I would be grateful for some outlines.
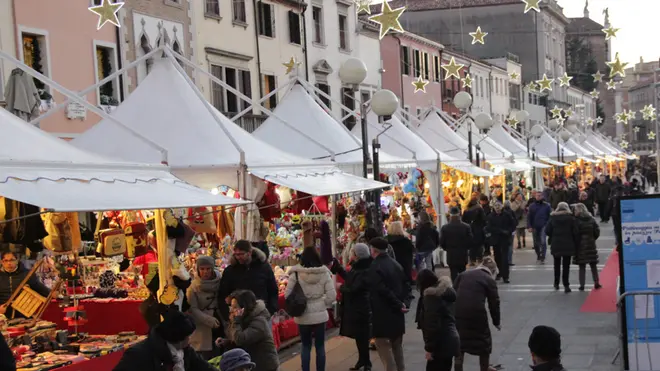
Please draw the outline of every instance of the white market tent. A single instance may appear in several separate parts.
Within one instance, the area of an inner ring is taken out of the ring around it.
[[[170,49],[162,47],[168,57],[155,61],[149,74],[116,110],[111,117],[128,125],[131,129],[167,150],[168,164],[175,175],[202,188],[210,189],[223,184],[239,190],[246,197],[251,198],[256,196],[245,171],[262,179],[310,194],[323,195],[354,192],[388,186],[386,184],[346,174],[329,161],[316,161],[292,155],[267,144],[240,128],[209,104],[175,60]],[[160,163],[160,154],[137,136],[105,119],[72,142],[77,147],[102,154],[115,156],[127,160],[145,163]],[[224,88],[240,95],[238,91],[225,84]]]
[[[587,135],[586,143],[587,143],[596,150],[598,155],[605,156],[605,157],[617,155],[618,151],[608,146],[601,141],[593,132]]]
[[[4,140],[0,149],[0,195],[52,211],[73,212],[117,210],[154,209],[174,207],[199,207],[203,206],[245,204],[245,201],[217,195],[190,185],[171,175],[166,166],[137,164],[112,160],[76,148],[64,141],[38,129],[0,107],[0,131]]]
[[[558,148],[563,151],[563,158],[570,161],[577,158],[577,155],[572,151],[568,149],[560,144],[553,138],[544,130],[543,134],[538,138],[534,138],[530,139],[530,146],[541,156],[549,158],[555,158],[559,160]],[[560,163],[559,167],[565,165]]]
[[[594,159],[594,154],[588,149],[584,147],[575,141],[574,138],[572,138],[565,142],[565,146],[576,154],[579,158],[588,162],[598,162],[598,160]]]
[[[511,135],[503,125],[498,123],[493,126],[488,132],[488,136],[491,138],[502,147],[507,149],[514,157],[518,161],[523,162],[537,168],[548,168],[552,166],[531,160],[528,156],[527,147]]]

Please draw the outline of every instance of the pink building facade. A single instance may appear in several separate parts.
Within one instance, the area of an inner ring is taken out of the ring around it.
[[[441,65],[443,45],[410,33],[406,32],[402,34],[389,34],[381,40],[381,57],[383,61],[384,72],[382,76],[382,88],[392,90],[400,99],[401,105],[408,114],[419,117],[424,111],[432,106],[440,107],[443,99],[442,70]],[[423,81],[428,81],[425,92],[420,91],[416,92],[413,83],[421,76]]]
[[[93,2],[89,0],[46,1],[40,0],[13,0],[17,58],[72,91],[80,91],[90,86],[117,70],[118,61],[117,28],[108,22],[97,31],[98,16],[87,9]],[[97,115],[88,111],[84,113],[73,104],[66,109],[62,109],[40,122],[40,128],[64,139],[70,139],[83,132],[100,120]],[[86,95],[86,99],[95,106],[115,106],[120,99],[120,83],[117,79]],[[66,98],[53,88],[37,84],[42,90],[42,111],[48,109],[49,94],[52,96],[50,107],[63,102]]]

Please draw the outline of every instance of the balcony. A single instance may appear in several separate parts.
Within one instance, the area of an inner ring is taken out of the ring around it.
[[[254,132],[268,117],[267,115],[257,115],[249,113],[244,115],[235,121],[238,126],[250,133]],[[222,112],[226,117],[231,118],[238,114],[233,112]]]

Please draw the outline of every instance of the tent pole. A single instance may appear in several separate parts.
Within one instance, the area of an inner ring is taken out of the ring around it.
[[[164,209],[155,209],[155,217],[154,221],[157,244],[158,266],[159,283],[158,300],[160,303],[160,298],[164,291],[166,286],[171,280],[170,271],[171,273],[171,260],[168,251],[168,241],[166,228],[164,220]]]

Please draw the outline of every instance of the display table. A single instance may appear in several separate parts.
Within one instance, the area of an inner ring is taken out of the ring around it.
[[[98,371],[112,371],[119,362],[125,351],[118,351],[99,357],[67,366],[55,369],[58,371],[91,371],[89,370]]]
[[[91,334],[108,335],[113,335],[125,331],[133,331],[138,335],[147,335],[149,330],[147,323],[143,318],[139,310],[141,302],[137,300],[115,299],[105,299],[97,300],[88,299],[82,300],[78,304],[83,306],[87,316],[88,322],[79,327],[79,331]],[[56,324],[58,329],[65,329],[69,328],[62,308],[58,306],[58,302],[54,301],[47,308],[42,317],[43,320],[52,322]]]

